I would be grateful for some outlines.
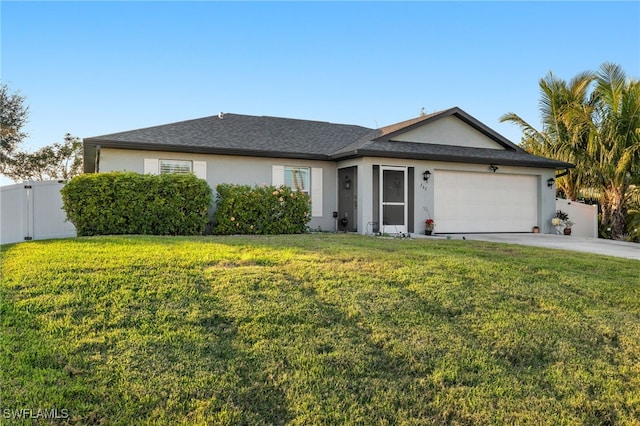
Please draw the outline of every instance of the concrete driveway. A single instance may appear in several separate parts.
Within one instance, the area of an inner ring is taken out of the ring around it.
[[[593,253],[630,259],[640,260],[640,244],[600,239],[560,235],[524,233],[520,234],[465,234],[445,235],[439,234],[438,237],[457,239],[477,240],[495,242],[543,247],[566,250]]]

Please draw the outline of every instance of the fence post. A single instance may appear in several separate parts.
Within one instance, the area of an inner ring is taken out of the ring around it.
[[[34,222],[33,199],[33,186],[31,182],[27,181],[24,186],[26,192],[25,199],[25,207],[26,211],[24,213],[26,217],[25,229],[25,233],[24,240],[29,241],[33,239]]]

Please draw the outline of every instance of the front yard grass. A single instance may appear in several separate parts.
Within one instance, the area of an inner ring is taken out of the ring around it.
[[[2,247],[0,298],[0,423],[21,423],[6,410],[66,409],[70,417],[53,421],[74,424],[477,424],[637,424],[640,418],[640,284],[637,261],[579,253],[475,241],[378,239],[364,236],[314,234],[264,237],[95,237],[16,244]],[[46,424],[49,420],[41,418],[23,421]]]

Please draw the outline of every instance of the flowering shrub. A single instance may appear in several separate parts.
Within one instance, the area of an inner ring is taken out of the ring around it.
[[[425,225],[427,230],[433,230],[435,226],[435,222],[433,219],[429,218],[425,220]]]
[[[305,233],[307,224],[311,218],[310,198],[307,194],[297,191],[285,186],[278,187],[272,186],[259,186],[251,187],[247,185],[221,184],[217,186],[217,208],[214,214],[214,233],[227,235],[232,234],[284,234]]]

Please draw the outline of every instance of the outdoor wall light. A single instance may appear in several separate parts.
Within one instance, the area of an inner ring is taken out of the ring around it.
[[[344,185],[345,189],[350,189],[351,187],[351,183],[352,183],[351,179],[347,176],[345,176],[345,180]]]
[[[495,173],[498,170],[498,166],[491,164],[493,165],[489,165],[491,166],[489,167],[491,171]]]
[[[551,188],[554,184],[555,180],[554,178],[549,178],[547,181],[547,186]]]
[[[428,170],[425,170],[423,173],[423,179],[426,183],[428,181],[431,174],[432,173]]]

